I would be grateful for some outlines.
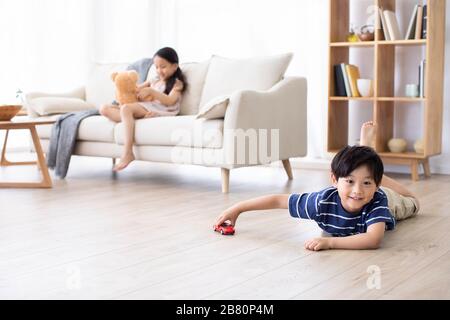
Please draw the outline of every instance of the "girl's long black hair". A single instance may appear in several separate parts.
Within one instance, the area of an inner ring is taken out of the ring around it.
[[[187,82],[185,77],[182,71],[179,66],[175,72],[166,82],[166,87],[164,92],[165,94],[169,94],[173,88],[177,79],[179,80],[183,83],[183,87],[181,93],[185,91],[187,87]],[[157,56],[166,60],[172,64],[176,63],[179,64],[179,60],[178,55],[174,49],[169,47],[164,47],[157,51],[154,56]]]

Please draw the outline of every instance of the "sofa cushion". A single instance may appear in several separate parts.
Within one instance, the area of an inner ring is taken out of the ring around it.
[[[247,90],[267,90],[281,80],[292,58],[292,53],[287,53],[274,56],[262,57],[257,57],[245,59],[229,59],[217,56],[212,57],[208,70],[200,102],[200,108],[213,98],[224,95],[230,95],[236,91]]]
[[[223,120],[209,120],[201,119],[197,120],[195,116],[177,116],[175,117],[157,117],[137,120],[135,128],[135,145],[145,145],[176,146],[213,148],[222,148],[223,124]],[[115,141],[120,144],[124,144],[124,126],[120,122],[115,128]]]
[[[77,139],[85,141],[106,142],[114,142],[114,128],[117,124],[103,116],[92,116],[87,118],[86,118],[81,122],[79,127]]]
[[[209,101],[204,105],[202,107],[196,117],[198,119],[204,118],[205,119],[217,119],[224,118],[228,104],[230,99],[229,96],[225,95],[226,96],[222,96],[216,97]]]
[[[38,115],[43,116],[71,112],[88,110],[94,108],[93,105],[83,100],[78,98],[60,97],[37,97],[39,98],[30,99],[28,102],[29,104]]]
[[[94,116],[83,119],[80,124],[77,137],[77,140],[89,141],[102,142],[107,142],[111,143],[114,142],[114,131],[115,123],[102,116]],[[38,134],[41,139],[49,139],[51,135],[52,125],[39,125],[41,126],[36,126]],[[46,117],[42,117],[38,119],[42,120],[49,119],[55,120],[60,116]]]
[[[180,108],[180,115],[194,115],[198,113],[199,109],[201,96],[205,82],[206,75],[209,67],[210,59],[200,62],[195,62],[181,63],[180,66],[186,78],[188,85],[186,91],[183,93]],[[155,64],[150,68],[147,80],[154,80],[157,76]]]
[[[86,84],[86,101],[91,104],[98,108],[102,105],[111,103],[115,98],[115,89],[113,81],[111,79],[111,75],[113,72],[122,71],[127,68],[128,64],[124,63],[117,63],[115,64],[95,64],[92,68]]]
[[[184,63],[180,66],[186,78],[188,85],[186,90],[182,95],[180,115],[194,115],[198,113],[200,102],[201,97],[205,82],[206,75],[209,67],[210,59],[199,63]]]

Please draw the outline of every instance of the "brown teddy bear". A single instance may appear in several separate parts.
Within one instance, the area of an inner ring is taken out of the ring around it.
[[[115,72],[111,74],[111,78],[115,84],[116,90],[116,98],[117,102],[121,105],[129,103],[135,103],[138,101],[137,94],[137,89],[138,73],[133,70],[131,71]]]

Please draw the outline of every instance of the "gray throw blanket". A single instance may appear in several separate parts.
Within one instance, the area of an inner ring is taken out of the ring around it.
[[[89,116],[99,115],[98,109],[94,109],[80,112],[74,112],[65,114],[58,118],[55,124],[53,125],[50,140],[49,149],[47,155],[47,164],[50,169],[55,169],[55,174],[63,179],[67,173],[73,151],[75,147],[78,130],[81,121]]]
[[[148,72],[153,63],[153,59],[151,58],[144,58],[142,59],[137,61],[133,63],[127,67],[127,70],[135,70],[139,74],[139,78],[138,83],[141,83],[145,82],[146,78],[147,78]]]

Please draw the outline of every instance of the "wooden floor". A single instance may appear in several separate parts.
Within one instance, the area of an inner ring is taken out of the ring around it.
[[[308,192],[328,186],[328,172],[316,170],[294,170],[294,180],[289,183],[282,168],[260,167],[231,170],[230,194],[221,194],[220,169],[137,162],[115,177],[110,173],[111,161],[107,159],[75,157],[66,180],[54,180],[54,188],[49,190],[0,189],[0,298],[7,299],[301,299],[450,299],[450,176],[433,175],[431,179],[412,182],[407,175],[393,175],[421,195],[422,213],[415,218],[399,223],[395,231],[388,232],[380,249],[368,251],[347,251],[343,250],[312,252],[303,249],[304,240],[321,235],[320,229],[312,222],[290,218],[286,209],[245,214],[239,219],[235,236],[223,237],[211,230],[217,214],[236,201],[270,193]],[[0,179],[18,175],[11,168],[0,168]],[[20,169],[30,177],[32,170]]]

